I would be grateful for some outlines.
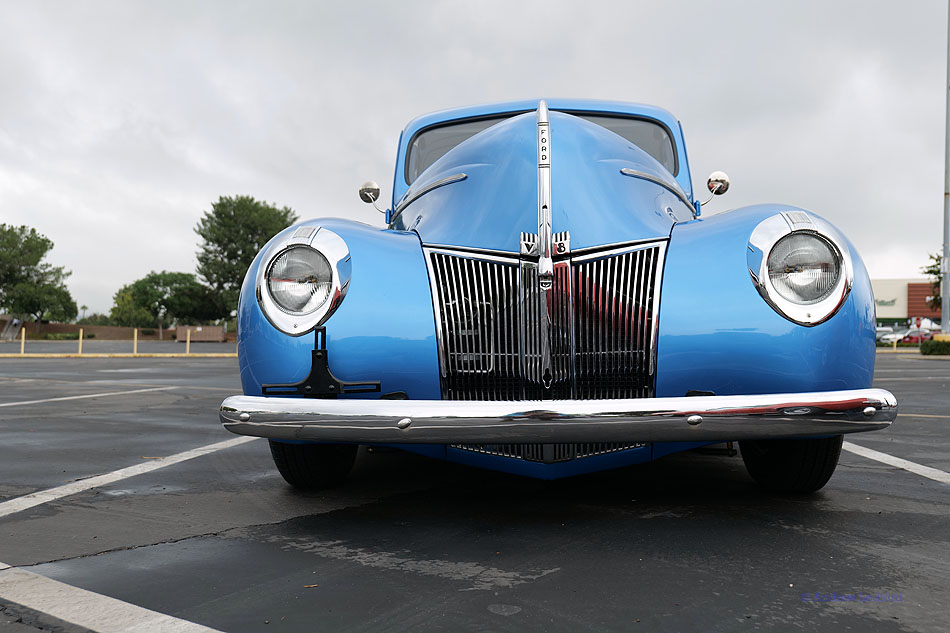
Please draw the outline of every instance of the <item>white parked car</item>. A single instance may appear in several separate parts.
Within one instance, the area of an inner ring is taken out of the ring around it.
[[[892,344],[899,341],[906,335],[909,330],[905,329],[895,331],[882,335],[879,339],[882,343]]]

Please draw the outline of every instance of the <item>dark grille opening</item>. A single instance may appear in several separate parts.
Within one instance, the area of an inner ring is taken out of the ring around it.
[[[462,444],[450,445],[451,448],[473,452],[534,462],[555,463],[643,447],[648,444],[640,443],[605,442],[601,443],[572,443],[550,444]]]

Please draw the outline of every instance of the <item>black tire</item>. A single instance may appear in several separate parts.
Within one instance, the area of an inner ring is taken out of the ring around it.
[[[806,493],[819,490],[828,482],[838,464],[843,437],[839,435],[835,437],[815,439],[748,440],[739,442],[742,457],[749,475],[762,487],[772,491]]]
[[[270,449],[275,465],[286,482],[297,488],[308,490],[324,489],[337,486],[343,483],[354,463],[358,449],[358,445],[330,444],[290,444],[269,440]]]

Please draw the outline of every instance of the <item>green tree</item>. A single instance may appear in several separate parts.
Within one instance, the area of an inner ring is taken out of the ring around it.
[[[114,296],[114,304],[110,312],[110,321],[116,325],[128,327],[152,327],[156,325],[156,319],[146,308],[136,303],[129,286],[123,286]]]
[[[197,280],[194,274],[168,271],[152,272],[144,277],[119,289],[115,296],[111,317],[117,324],[136,327],[160,327],[176,322],[201,323],[226,316],[227,312],[223,309],[216,294]]]
[[[221,302],[229,314],[236,309],[242,281],[252,261],[267,241],[277,233],[297,220],[297,214],[288,207],[278,208],[249,196],[223,197],[213,204],[210,212],[206,212],[195,227],[195,231],[202,239],[197,255],[199,276],[219,295]]]
[[[79,313],[76,305],[64,283],[70,273],[62,267],[57,267],[43,261],[54,243],[31,227],[0,224],[0,307],[18,316],[59,321],[71,321]]]
[[[930,277],[932,288],[932,293],[930,301],[928,302],[929,306],[935,310],[940,310],[942,301],[941,288],[942,272],[941,274],[942,255],[939,253],[929,254],[930,263],[926,266],[921,268],[922,272]]]

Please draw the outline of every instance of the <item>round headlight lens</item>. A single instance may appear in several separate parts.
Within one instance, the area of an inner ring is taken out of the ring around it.
[[[836,248],[826,240],[812,233],[797,232],[789,234],[778,241],[772,249],[768,258],[768,272],[772,286],[783,298],[796,303],[807,304],[816,303],[830,295],[836,286],[841,275],[842,267],[842,259]]]
[[[272,262],[265,276],[268,291],[279,308],[292,315],[304,315],[313,312],[326,302],[330,294],[332,282],[332,272],[328,261],[321,253],[307,246],[294,246],[279,254]]]

